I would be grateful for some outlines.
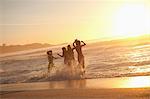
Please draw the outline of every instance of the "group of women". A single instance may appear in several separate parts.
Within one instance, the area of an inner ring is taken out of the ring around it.
[[[75,59],[74,55],[74,51],[75,49],[77,53],[78,65],[83,71],[84,72],[85,72],[84,57],[83,53],[82,52],[82,47],[86,45],[84,42],[76,39],[73,43],[73,47],[70,46],[72,45],[68,45],[66,49],[66,47],[62,47],[62,55],[58,54],[59,56],[64,58],[64,64],[71,67],[73,64],[74,66]],[[48,68],[48,72],[50,68],[53,67],[53,58],[54,58],[56,57],[53,57],[52,52],[53,51],[49,51],[47,52],[48,56],[49,63]]]
[[[68,65],[69,66],[73,65],[74,61],[75,61],[74,54],[74,50],[76,50],[77,54],[78,58],[77,56],[79,66],[82,67],[83,70],[85,68],[84,61],[84,56],[82,52],[82,47],[86,45],[84,42],[76,39],[73,43],[73,48],[71,48],[71,45],[68,45],[67,48],[65,47],[62,48],[62,53],[63,51],[62,55],[58,54],[60,57],[64,57],[64,64]]]

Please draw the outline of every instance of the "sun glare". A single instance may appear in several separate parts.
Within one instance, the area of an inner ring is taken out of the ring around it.
[[[147,32],[148,26],[148,22],[150,22],[149,14],[145,6],[144,5],[136,4],[127,4],[129,5],[125,5],[120,8],[115,15],[114,20],[114,33],[112,33],[116,36],[127,37],[138,36],[146,34],[148,31]]]
[[[150,86],[150,77],[142,76],[143,77],[138,76],[140,77],[133,77],[123,82],[125,83],[121,85],[121,87],[128,88],[137,88],[146,87]]]

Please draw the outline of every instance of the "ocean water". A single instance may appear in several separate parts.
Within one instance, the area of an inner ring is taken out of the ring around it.
[[[110,44],[104,45],[106,44],[88,44],[83,48],[83,52],[85,57],[85,61],[86,71],[84,77],[84,79],[102,78],[117,77],[138,76],[143,76],[150,75],[150,44],[137,44],[133,45],[123,44],[125,45],[119,44]],[[54,81],[73,79],[83,79],[80,75],[79,69],[73,69],[73,74],[70,74],[71,69],[67,69],[69,68],[63,64],[63,59],[56,55],[58,54],[56,53],[61,53],[61,48],[63,45],[60,46],[56,46],[47,48],[37,49],[38,50],[23,51],[15,53],[8,54],[4,54],[0,56],[0,82],[1,84],[8,83],[14,83],[31,82],[52,81],[56,80]],[[53,56],[58,57],[59,58],[54,60],[55,67],[52,69],[51,73],[47,73],[47,66],[48,64],[46,52],[46,51],[50,49],[54,50],[53,51]],[[74,68],[76,68],[78,63],[74,64]],[[76,51],[75,53],[75,58],[76,56]]]

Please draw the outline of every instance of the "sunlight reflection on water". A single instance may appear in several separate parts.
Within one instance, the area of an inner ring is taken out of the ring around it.
[[[92,89],[109,88],[150,88],[150,76],[139,76],[135,77],[130,77],[108,78],[94,79],[90,79],[84,80],[86,79],[78,80],[74,80],[58,81],[46,82],[30,83],[26,83],[10,84],[2,84],[0,87],[3,91],[10,91],[27,90],[31,90],[48,89],[69,89],[67,88],[76,89]]]
[[[124,81],[122,85],[119,85],[119,87],[128,88],[135,88],[146,87],[150,87],[150,77],[148,76],[140,76],[142,77],[139,76],[137,77],[132,77]]]

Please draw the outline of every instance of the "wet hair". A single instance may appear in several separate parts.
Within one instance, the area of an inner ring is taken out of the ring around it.
[[[68,50],[71,50],[71,46],[69,44],[67,47]]]
[[[80,45],[81,44],[79,40],[77,40],[76,43],[76,45]]]
[[[69,46],[68,44],[67,48],[71,48],[70,44]]]
[[[80,41],[77,39],[75,39],[75,42]]]
[[[62,47],[62,50],[67,49],[64,47]]]
[[[49,54],[49,51],[47,51],[47,54]]]
[[[48,56],[51,51],[52,54],[52,50],[48,51],[47,52]]]

